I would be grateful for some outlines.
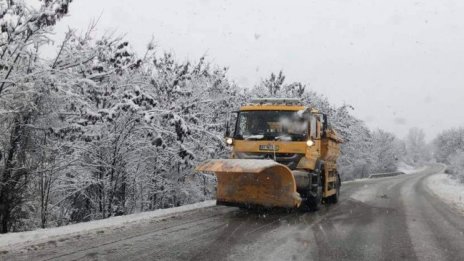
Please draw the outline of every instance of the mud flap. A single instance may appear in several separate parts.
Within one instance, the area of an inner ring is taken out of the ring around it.
[[[211,172],[215,174],[217,178],[217,201],[232,204],[241,204],[258,205],[266,207],[282,207],[289,208],[298,207],[301,203],[301,198],[297,190],[295,180],[290,169],[284,165],[271,160],[228,159],[222,159],[218,160],[209,160],[199,165],[196,170],[202,172]]]

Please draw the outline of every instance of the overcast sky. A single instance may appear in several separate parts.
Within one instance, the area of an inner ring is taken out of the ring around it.
[[[196,59],[205,54],[216,65],[230,67],[230,78],[244,87],[253,86],[272,72],[284,71],[288,82],[299,81],[309,84],[310,88],[325,95],[335,104],[349,103],[355,107],[354,114],[365,121],[370,128],[382,128],[403,137],[410,127],[416,126],[424,129],[429,140],[444,128],[464,126],[464,13],[464,0],[325,0],[277,1],[229,0],[178,0],[174,1],[136,0],[74,0],[70,8],[70,16],[59,23],[56,29],[56,40],[61,39],[67,27],[85,30],[91,20],[100,17],[98,28],[100,34],[110,29],[124,34],[140,54],[153,35],[161,50],[173,51],[179,60]]]

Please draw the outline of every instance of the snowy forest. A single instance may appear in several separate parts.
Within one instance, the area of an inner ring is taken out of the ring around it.
[[[126,39],[110,35],[97,38],[94,24],[82,35],[70,28],[52,59],[43,58],[41,49],[51,43],[50,36],[54,25],[68,13],[71,0],[42,0],[40,8],[30,8],[25,2],[16,0],[0,0],[0,213],[1,233],[51,227],[187,204],[214,197],[214,178],[194,172],[194,167],[204,159],[229,157],[229,150],[224,141],[226,115],[254,97],[296,97],[329,115],[330,122],[344,140],[341,157],[338,163],[343,180],[364,178],[373,173],[396,171],[400,162],[418,166],[435,159],[450,165],[450,171],[459,175],[464,169],[464,128],[445,131],[431,144],[427,144],[422,130],[413,128],[404,140],[384,130],[370,130],[363,121],[352,116],[353,107],[347,104],[339,106],[333,104],[322,94],[311,91],[308,84],[288,81],[283,72],[272,73],[252,88],[243,88],[230,79],[226,68],[210,63],[207,58],[182,63],[173,54],[160,52],[154,42],[147,43],[146,51],[141,54],[135,53]]]
[[[460,127],[462,128],[457,128],[446,130],[437,136],[433,142],[435,156],[438,162],[445,163],[448,167],[446,172],[451,175],[457,180],[462,183],[464,183],[464,128]]]

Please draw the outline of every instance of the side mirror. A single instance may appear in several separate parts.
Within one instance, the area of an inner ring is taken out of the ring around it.
[[[228,137],[230,137],[230,133],[229,120],[227,120],[225,128],[226,129],[225,131],[225,135],[226,139]]]
[[[240,112],[236,111],[232,111],[234,112],[228,112],[226,116],[225,131],[225,137],[228,138],[232,138],[235,132],[235,125],[234,125],[237,119],[238,113]],[[232,126],[231,125],[232,123]],[[231,129],[232,128],[232,131]]]
[[[326,114],[322,114],[323,121],[322,126],[322,135],[320,135],[324,138],[326,138],[327,134],[328,126],[328,118]]]
[[[325,132],[328,128],[328,118],[326,114],[323,114],[323,131]]]
[[[227,137],[225,138],[230,137],[230,113],[227,113],[226,116],[225,132],[225,137]]]

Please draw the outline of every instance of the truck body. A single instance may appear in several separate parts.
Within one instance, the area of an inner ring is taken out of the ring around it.
[[[317,209],[323,201],[337,203],[340,189],[340,177],[337,171],[336,161],[340,153],[340,146],[341,140],[333,130],[329,128],[327,116],[313,108],[302,105],[297,99],[256,99],[240,108],[237,114],[233,133],[226,131],[226,143],[233,147],[230,159],[208,160],[197,167],[197,171],[212,172],[217,176],[217,203],[221,205],[254,206],[294,208],[304,203],[311,209]]]

